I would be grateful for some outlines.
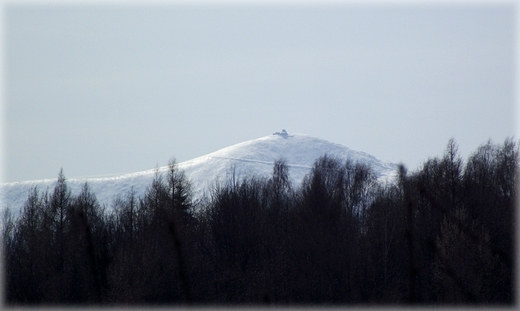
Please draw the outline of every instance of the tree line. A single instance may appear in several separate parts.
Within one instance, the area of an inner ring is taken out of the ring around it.
[[[166,175],[157,174],[142,197],[131,190],[118,196],[109,207],[100,205],[86,182],[80,194],[72,196],[62,170],[53,191],[31,190],[19,216],[13,217],[7,209],[2,220],[4,299],[8,305],[63,305],[180,304],[184,305],[227,304],[272,304],[285,305],[332,304],[487,304],[510,305],[515,301],[513,283],[516,173],[518,166],[518,145],[510,138],[502,144],[484,143],[465,161],[459,156],[455,140],[450,140],[442,156],[429,159],[411,174],[401,164],[397,179],[390,183],[379,183],[370,167],[350,161],[342,162],[326,155],[316,160],[310,172],[298,188],[291,186],[287,163],[282,159],[276,161],[270,177],[246,176],[238,179],[234,174],[224,182],[216,182],[210,195],[196,202],[192,200],[189,180],[171,159]]]

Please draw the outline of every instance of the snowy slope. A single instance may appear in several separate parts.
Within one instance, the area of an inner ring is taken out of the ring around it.
[[[315,160],[322,155],[326,154],[344,161],[348,159],[370,165],[381,180],[388,181],[395,177],[397,166],[393,163],[382,161],[366,153],[352,150],[344,146],[321,139],[302,134],[282,132],[260,138],[243,142],[194,159],[179,163],[178,167],[185,172],[192,184],[192,188],[195,198],[200,198],[204,193],[208,194],[216,180],[225,181],[230,174],[232,166],[235,172],[235,176],[239,178],[247,174],[255,174],[261,176],[267,176],[271,174],[274,161],[283,157],[287,160],[291,180],[295,186],[299,186],[303,178],[310,170]],[[87,181],[100,203],[109,206],[117,194],[125,194],[133,187],[138,195],[142,194],[155,176],[156,168],[150,170],[110,177],[96,178],[67,179],[67,183],[73,194],[78,194],[83,184]],[[40,191],[46,190],[53,191],[56,179],[42,180],[0,184],[0,208],[10,207],[14,211],[20,210],[27,198],[29,189],[36,186]],[[157,168],[164,174],[167,170],[167,166]]]

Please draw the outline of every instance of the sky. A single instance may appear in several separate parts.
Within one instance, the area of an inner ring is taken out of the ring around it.
[[[3,7],[2,182],[10,182],[57,177],[61,167],[67,178],[136,172],[166,165],[172,157],[182,162],[240,142],[265,136],[284,129],[325,139],[391,162],[403,163],[413,171],[429,158],[442,155],[450,137],[458,143],[461,156],[465,158],[490,139],[497,144],[516,134],[516,54],[515,6],[509,2],[430,5],[390,4],[300,4],[285,5],[224,3],[196,5],[179,4],[123,5],[10,4]]]

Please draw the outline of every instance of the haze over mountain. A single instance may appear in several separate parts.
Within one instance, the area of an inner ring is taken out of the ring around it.
[[[212,188],[217,181],[224,182],[234,173],[236,178],[240,178],[246,175],[269,176],[272,172],[274,162],[281,158],[285,159],[289,168],[290,178],[293,186],[299,186],[305,175],[309,173],[315,160],[326,154],[343,162],[350,158],[353,162],[365,163],[371,167],[380,181],[391,181],[397,171],[397,164],[380,160],[373,156],[363,152],[352,150],[347,147],[321,139],[298,133],[288,133],[283,130],[271,135],[239,143],[199,157],[178,164],[178,168],[184,171],[187,177],[191,181],[194,199],[200,199],[204,194],[209,195]],[[132,187],[137,195],[142,195],[157,173],[165,173],[169,166],[164,166],[149,170],[115,176],[94,178],[75,178],[67,179],[67,184],[73,194],[78,194],[86,181],[100,203],[109,207],[114,198],[118,195],[123,195],[130,191]],[[29,189],[36,187],[40,191],[47,190],[52,191],[56,182],[56,178],[51,179],[37,180],[0,184],[0,191],[1,209],[8,207],[16,212],[22,207],[28,196]],[[66,167],[64,173],[66,177]]]

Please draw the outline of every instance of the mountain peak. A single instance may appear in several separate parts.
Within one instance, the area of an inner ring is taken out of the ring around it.
[[[392,163],[380,160],[371,155],[363,152],[352,150],[345,146],[303,134],[295,133],[289,133],[283,128],[281,132],[276,132],[270,135],[242,142],[184,162],[178,163],[178,169],[183,170],[191,182],[194,198],[200,198],[205,194],[209,194],[216,181],[224,182],[232,170],[236,178],[253,175],[260,176],[270,176],[275,161],[282,158],[286,161],[289,171],[290,179],[294,186],[299,186],[305,175],[310,172],[316,159],[324,155],[335,158],[342,162],[349,160],[369,165],[380,180],[389,180],[395,176],[397,171],[397,165]],[[103,178],[68,179],[67,183],[73,193],[79,193],[83,184],[87,182],[100,203],[109,206],[116,195],[123,195],[133,187],[135,194],[142,195],[155,176],[156,168],[145,171]],[[55,179],[31,181],[19,183],[0,184],[0,192],[1,208],[9,207],[16,211],[20,209],[27,198],[28,191],[35,186],[41,191],[54,187]],[[158,168],[159,173],[166,173],[168,166]]]

